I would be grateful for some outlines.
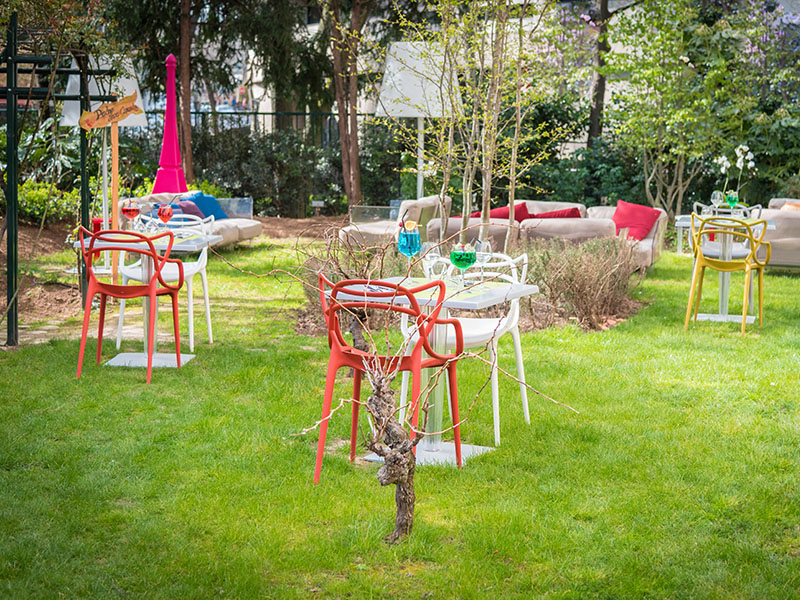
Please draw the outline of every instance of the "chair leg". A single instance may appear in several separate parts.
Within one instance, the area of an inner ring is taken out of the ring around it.
[[[204,297],[206,320],[209,344],[213,344],[213,339],[210,309],[210,303],[208,291],[207,273],[204,268],[200,273],[202,286]]]
[[[189,346],[190,352],[194,352],[194,332],[193,309],[193,301],[192,278],[187,278],[185,281],[188,299],[188,309],[187,313],[188,319],[189,341]]]
[[[411,426],[410,439],[415,439],[416,435],[415,430],[417,430],[419,422],[421,382],[421,368],[417,368],[411,371],[412,383],[412,392],[410,410],[412,411]],[[414,454],[416,454],[416,445],[414,448]]]
[[[90,286],[87,291],[85,308],[84,311],[84,318],[80,345],[79,350],[79,358],[76,378],[80,378],[81,374],[84,355],[87,338],[90,315],[94,291]]]
[[[496,447],[500,445],[500,430],[499,391],[497,363],[498,363],[497,348],[497,344],[496,340],[492,340],[489,345],[490,356],[491,360],[491,375],[490,373],[492,396],[493,422],[495,443]]]
[[[684,329],[688,331],[688,326],[694,310],[694,299],[699,269],[696,261],[692,273],[692,277],[690,287],[689,299],[688,300],[685,320]]]
[[[401,388],[399,397],[400,403],[398,418],[400,423],[404,423],[405,417],[408,393],[408,389],[409,371],[403,371],[401,379]]]
[[[173,321],[175,342],[177,368],[181,368],[181,354],[180,345],[179,322],[178,300],[177,291],[173,294],[171,294],[172,302]]]
[[[321,469],[324,453],[325,443],[335,382],[336,374],[338,370],[338,365],[333,362],[329,362],[326,379],[326,385],[319,431],[318,445],[313,482],[314,486],[319,483]]]
[[[358,424],[360,404],[359,403],[360,397],[362,373],[358,370],[354,370],[353,385],[353,398],[351,424],[350,458],[351,463],[355,458],[357,444],[358,430]]]
[[[744,336],[745,334],[747,316],[749,295],[749,290],[752,273],[751,269],[746,269],[745,274],[745,278],[743,300],[742,322],[741,331],[741,335]]]
[[[763,328],[763,294],[764,272],[764,268],[758,268],[758,294],[759,316],[759,328]]]
[[[148,338],[147,361],[147,376],[146,381],[148,384],[151,382],[152,364],[154,348],[155,324],[156,309],[156,299],[155,292],[149,295],[150,306],[148,326]]]
[[[408,384],[410,373],[409,371],[403,371],[401,377],[400,404],[398,418],[401,424],[405,422],[405,417],[407,405],[408,391]],[[410,344],[407,343],[404,352],[404,356],[410,355],[413,349]]]
[[[457,466],[462,467],[461,439],[460,436],[460,419],[458,407],[458,401],[457,380],[456,367],[457,363],[455,361],[448,364],[448,378],[450,389],[450,404],[452,417],[452,421],[454,425],[454,445],[455,449]]]
[[[100,303],[99,318],[97,347],[96,364],[100,364],[101,358],[103,338],[104,321],[106,309],[107,295],[100,293]]]
[[[694,321],[697,322],[697,317],[699,310],[699,306],[701,301],[704,278],[706,268],[705,265],[701,267],[699,279],[697,289],[696,301],[694,309]]]
[[[117,332],[116,347],[118,351],[121,346],[122,334],[126,302],[126,298],[120,298],[120,304]],[[122,284],[123,286],[127,285],[128,278],[123,275],[122,280]]]
[[[524,417],[526,424],[530,424],[530,419],[524,365],[522,353],[520,335],[518,327],[515,327],[510,331],[514,345],[517,370],[517,375],[520,382],[520,391]]]

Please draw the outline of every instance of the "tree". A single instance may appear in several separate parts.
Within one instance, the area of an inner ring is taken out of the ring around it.
[[[349,7],[349,18],[341,0],[326,0],[322,2],[323,8],[323,19],[328,38],[330,51],[333,58],[333,81],[338,117],[338,123],[345,193],[349,206],[361,204],[360,169],[357,108],[358,102],[359,51],[363,36],[363,29],[375,4],[374,0],[352,0]]]
[[[589,22],[593,24],[596,29],[595,46],[593,60],[594,65],[592,81],[589,123],[587,142],[587,148],[592,148],[595,139],[602,136],[603,118],[606,90],[606,56],[611,50],[608,39],[609,35],[609,26],[613,17],[624,10],[629,9],[639,4],[638,0],[633,1],[613,11],[609,11],[609,0],[595,0],[593,10],[587,15]]]
[[[233,71],[237,64],[248,60],[248,51],[252,51],[255,65],[263,69],[266,82],[278,96],[288,96],[303,104],[319,107],[330,98],[323,82],[329,61],[315,39],[305,34],[305,5],[300,2],[272,2],[265,0],[250,3],[230,2],[226,0],[152,0],[146,3],[132,3],[121,0],[107,0],[105,13],[117,23],[114,35],[139,48],[138,61],[146,88],[154,93],[164,89],[164,60],[169,53],[179,54],[179,103],[181,118],[182,157],[187,180],[191,179],[192,161],[190,115],[193,88],[203,88],[213,100],[214,93],[231,91],[240,83],[239,72]]]
[[[667,211],[670,217],[679,211],[688,187],[702,170],[704,157],[720,140],[720,130],[717,126],[715,90],[706,85],[705,79],[688,57],[690,33],[696,14],[689,0],[675,0],[669,3],[646,0],[639,10],[630,11],[618,23],[615,38],[625,49],[609,56],[609,66],[617,73],[627,77],[620,91],[615,94],[615,112],[622,143],[641,152],[645,178],[645,191],[648,202]]]

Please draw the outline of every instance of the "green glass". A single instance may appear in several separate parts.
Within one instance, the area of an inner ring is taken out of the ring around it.
[[[473,265],[476,261],[476,252],[472,251],[462,252],[454,250],[450,254],[450,259],[453,265],[462,270],[466,269]]]

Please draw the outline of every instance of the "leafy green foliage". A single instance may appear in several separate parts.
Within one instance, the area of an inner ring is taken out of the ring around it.
[[[68,191],[64,191],[49,183],[28,179],[19,186],[18,195],[18,212],[20,220],[38,223],[45,217],[47,221],[54,222],[63,221],[74,222],[79,214],[81,200],[80,195],[80,189],[76,187]]]
[[[254,198],[254,209],[258,214],[291,217],[306,217],[311,194],[320,199],[334,203],[338,200],[336,182],[331,180],[331,162],[327,156],[332,150],[323,150],[307,144],[300,133],[290,130],[264,134],[244,128],[221,130],[215,133],[200,128],[194,132],[194,151],[198,176],[206,179],[221,187],[234,196],[249,196]]]

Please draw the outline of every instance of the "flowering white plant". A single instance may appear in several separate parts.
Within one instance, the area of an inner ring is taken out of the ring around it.
[[[754,156],[747,145],[741,144],[735,148],[736,159],[735,165],[738,172],[735,191],[737,193],[748,183],[750,179],[757,171],[754,160]],[[726,155],[721,155],[712,161],[719,167],[720,173],[726,176],[724,187],[722,191],[723,195],[727,191],[732,164]],[[746,171],[747,177],[744,183],[742,183],[742,177]]]

